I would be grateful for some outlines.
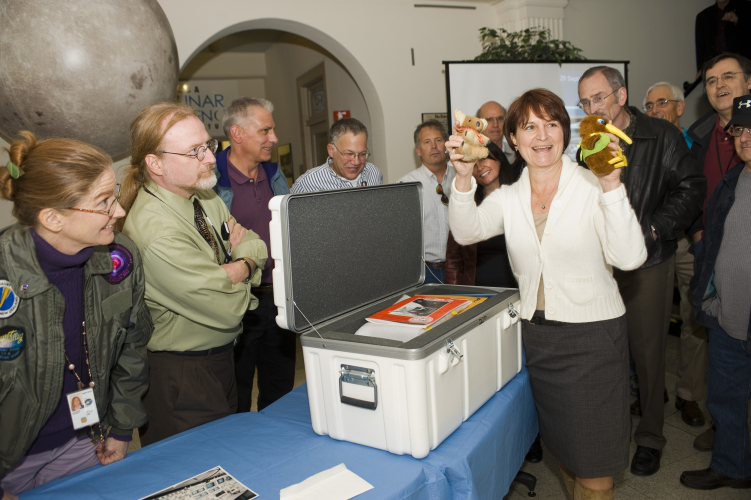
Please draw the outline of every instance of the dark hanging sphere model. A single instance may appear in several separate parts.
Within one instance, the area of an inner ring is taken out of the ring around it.
[[[156,0],[1,0],[0,5],[0,132],[6,140],[13,140],[20,130],[32,130],[39,138],[58,137],[74,138],[96,145],[115,157],[127,152],[129,124],[139,111],[153,103],[174,99],[178,76],[178,61],[175,40],[166,16]]]

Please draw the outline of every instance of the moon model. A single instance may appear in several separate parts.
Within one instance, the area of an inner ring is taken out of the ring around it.
[[[75,138],[98,146],[115,158],[127,152],[129,124],[139,111],[152,103],[174,99],[178,77],[178,57],[173,33],[165,14],[156,0],[3,0],[0,5],[0,133],[8,140],[12,140],[20,130],[30,130],[40,138],[59,137]]]

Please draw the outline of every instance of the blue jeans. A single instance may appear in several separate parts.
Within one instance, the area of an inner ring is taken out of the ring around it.
[[[709,330],[708,387],[707,407],[716,426],[716,433],[710,467],[719,474],[736,479],[743,479],[751,477],[751,449],[748,426],[748,401],[751,397],[751,357],[746,354],[746,342],[732,338],[720,328]]]
[[[425,265],[425,277],[424,284],[439,284],[445,282],[445,269],[435,269]]]

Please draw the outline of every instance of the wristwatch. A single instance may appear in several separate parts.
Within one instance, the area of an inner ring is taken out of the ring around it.
[[[239,258],[234,261],[236,262],[241,262],[245,264],[245,265],[248,269],[248,276],[243,282],[243,283],[247,283],[249,282],[251,278],[253,273],[252,268],[249,262],[244,258]]]

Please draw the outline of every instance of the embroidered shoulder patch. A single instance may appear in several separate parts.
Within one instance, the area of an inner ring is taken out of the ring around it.
[[[117,284],[121,282],[131,274],[133,266],[133,258],[131,252],[123,245],[113,243],[108,245],[108,247],[112,261],[113,267],[113,271],[109,274],[105,276],[106,280],[111,284]]]
[[[25,333],[24,329],[20,327],[8,326],[0,328],[0,361],[8,361],[18,358],[25,348],[26,344]]]
[[[19,302],[19,298],[10,285],[9,281],[5,280],[0,280],[0,319],[9,317],[17,310]]]

